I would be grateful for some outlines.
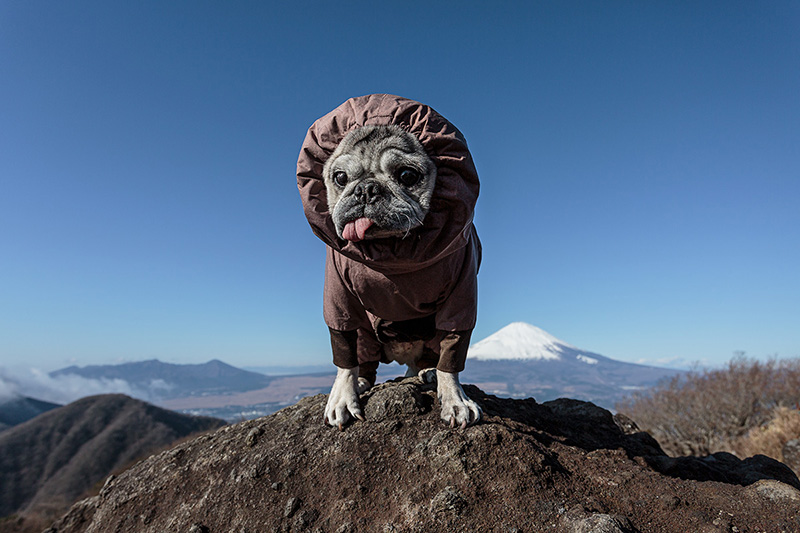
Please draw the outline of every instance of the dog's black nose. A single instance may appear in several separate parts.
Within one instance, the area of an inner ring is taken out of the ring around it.
[[[360,202],[367,204],[374,203],[382,193],[382,187],[377,181],[364,181],[366,182],[359,183],[354,190],[355,198]]]

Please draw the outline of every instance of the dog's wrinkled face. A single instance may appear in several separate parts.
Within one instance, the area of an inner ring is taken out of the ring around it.
[[[363,126],[348,133],[325,164],[323,171],[329,207],[337,233],[342,239],[355,242],[367,239],[407,236],[411,230],[421,225],[428,211],[436,180],[436,167],[416,137],[395,125]]]

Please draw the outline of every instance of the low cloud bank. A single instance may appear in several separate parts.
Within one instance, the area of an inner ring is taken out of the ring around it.
[[[165,390],[169,386],[162,381],[152,383],[150,388],[144,389],[137,387],[122,379],[92,379],[72,374],[52,377],[47,373],[35,368],[15,369],[0,366],[0,401],[11,399],[22,396],[28,397],[59,404],[66,404],[83,397],[99,394],[114,393],[119,393],[143,400],[152,402],[159,391]]]

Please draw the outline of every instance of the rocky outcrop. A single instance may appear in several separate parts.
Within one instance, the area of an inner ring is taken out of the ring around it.
[[[439,419],[434,389],[415,378],[377,386],[362,397],[367,422],[353,423],[342,432],[322,425],[325,395],[310,397],[269,417],[228,426],[145,460],[107,482],[98,496],[82,501],[50,529],[48,533],[131,532],[253,533],[258,532],[545,532],[770,532],[800,530],[800,482],[786,466],[762,456],[742,461],[725,454],[702,458],[669,458],[650,436],[637,430],[634,423],[588,403],[565,399],[539,404],[533,400],[499,399],[467,385],[465,391],[483,407],[482,423],[462,430],[447,428]]]

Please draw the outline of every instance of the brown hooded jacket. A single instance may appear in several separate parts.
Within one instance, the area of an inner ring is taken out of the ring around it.
[[[314,123],[308,131],[297,162],[297,181],[305,213],[314,233],[328,245],[324,292],[324,319],[334,335],[348,332],[347,340],[332,338],[335,365],[345,368],[374,363],[375,368],[382,355],[380,344],[381,330],[387,324],[417,324],[426,322],[435,327],[436,335],[432,340],[428,334],[429,347],[439,358],[437,368],[451,373],[463,370],[470,334],[475,325],[477,304],[477,274],[480,262],[481,245],[472,222],[479,186],[478,176],[464,137],[452,124],[428,106],[397,96],[380,94],[352,98]],[[345,241],[338,237],[329,210],[323,175],[324,164],[347,133],[360,126],[396,124],[416,136],[437,168],[436,183],[429,211],[422,224],[404,238]],[[357,348],[354,332],[358,332]]]

